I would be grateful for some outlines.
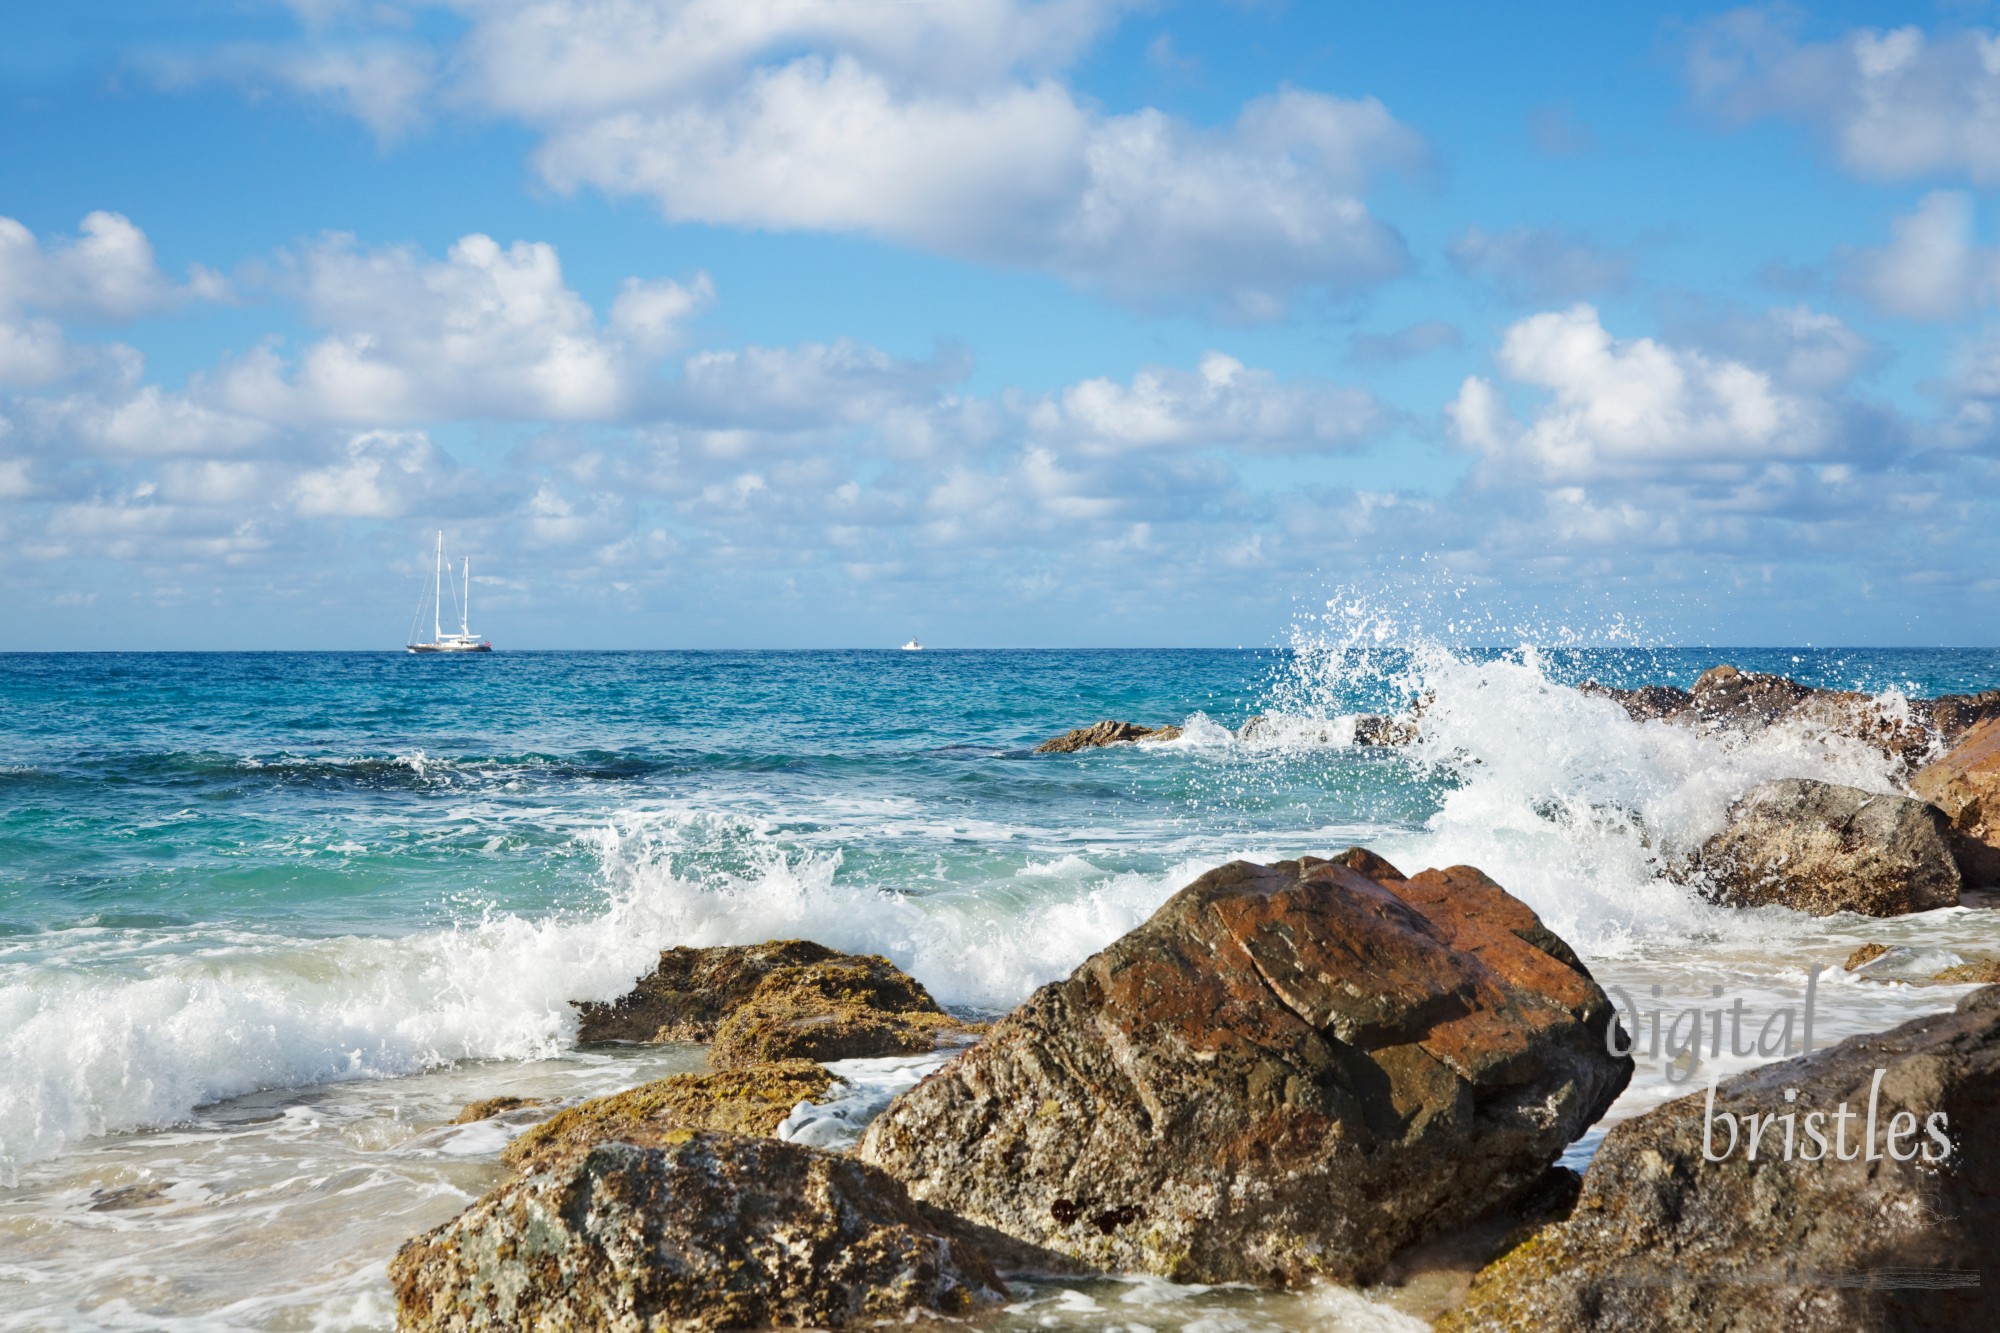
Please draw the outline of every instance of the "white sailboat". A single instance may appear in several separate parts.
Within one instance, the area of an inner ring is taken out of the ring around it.
[[[463,562],[463,594],[459,601],[461,624],[457,632],[445,633],[441,627],[442,579],[445,567],[440,529],[437,540],[437,558],[432,599],[434,614],[433,640],[426,642],[415,641],[416,623],[413,617],[410,641],[405,645],[411,654],[492,652],[492,644],[469,632],[469,555]],[[416,615],[421,615],[421,601]]]
[[[907,642],[901,646],[901,651],[923,651],[923,646],[914,636]]]

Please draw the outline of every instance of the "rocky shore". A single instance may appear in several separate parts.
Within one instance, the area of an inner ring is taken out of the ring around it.
[[[892,962],[799,940],[667,952],[617,1003],[578,1006],[581,1042],[704,1042],[709,1067],[570,1106],[476,1102],[461,1117],[542,1118],[506,1148],[507,1178],[453,1221],[409,1242],[391,1264],[400,1327],[410,1330],[833,1328],[967,1318],[1008,1299],[1010,1279],[1049,1273],[1153,1274],[1174,1282],[1281,1287],[1397,1281],[1413,1255],[1452,1247],[1479,1274],[1445,1329],[2000,1328],[2000,1165],[1980,1148],[2000,1096],[2000,985],[1974,993],[1953,1012],[1766,1065],[1617,1124],[1579,1181],[1555,1162],[1610,1108],[1634,1074],[1620,1012],[1572,948],[1505,888],[1468,865],[1406,874],[1373,852],[1353,847],[1335,858],[1224,865],[1187,884],[1146,921],[988,1027],[949,1013]],[[1726,826],[1672,869],[1693,891],[1724,906],[1892,916],[1953,906],[2000,871],[2000,692],[1895,704],[1718,666],[1688,689],[1583,687],[1643,722],[1741,734],[1801,724],[1875,747],[1899,768],[1903,790],[1877,793],[1801,778],[1762,783],[1734,803]],[[851,1093],[828,1061],[927,1054],[940,1065],[876,1114],[851,1152],[786,1141],[801,1116]],[[1052,739],[1037,754],[1173,740],[1181,731],[1107,720]],[[1421,736],[1421,714],[1357,719],[1347,743],[1402,746]],[[1906,948],[1868,945],[1847,961],[1850,974],[1899,979]],[[1939,972],[1941,984],[2000,980],[2000,959]],[[1851,1113],[1816,1157],[1803,1150],[1835,1108]],[[1238,739],[1268,738],[1277,724],[1253,717]]]

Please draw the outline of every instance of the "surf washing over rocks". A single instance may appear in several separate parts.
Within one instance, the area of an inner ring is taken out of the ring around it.
[[[15,1254],[0,1279],[50,1323],[91,1324],[109,1289],[137,1316],[259,1328],[300,1314],[378,1327],[391,1317],[382,1263],[400,1239],[443,1221],[492,1184],[507,1129],[443,1126],[465,1100],[517,1088],[570,1100],[656,1076],[670,1053],[575,1049],[576,1001],[614,1000],[667,948],[799,938],[891,959],[965,1019],[993,1019],[1135,927],[1202,872],[1237,858],[1268,864],[1363,843],[1403,867],[1478,865],[1577,950],[1600,981],[1642,995],[1655,983],[1693,1004],[1717,985],[1765,1010],[1797,999],[1810,969],[1877,942],[1924,975],[1995,952],[1975,912],[1953,908],[1881,921],[1718,906],[1676,874],[1758,783],[1798,776],[1889,795],[1904,790],[1908,762],[1804,717],[1740,732],[1658,724],[1576,686],[1688,685],[1718,661],[1877,696],[1891,712],[1917,698],[2000,686],[2000,654],[1469,647],[1405,632],[1367,606],[1339,604],[1279,653],[675,654],[496,655],[443,687],[390,658],[22,658],[0,666],[18,727],[1,755],[9,833],[24,846],[0,898],[1,1228]],[[1101,1326],[1140,1306],[1284,1327],[1301,1314],[1278,1298],[1085,1285],[1042,1287],[1023,1310]],[[1835,1041],[1949,1007],[1965,987],[1889,986],[1834,967],[1821,978],[1820,1040]],[[274,1231],[316,1232],[327,1255],[287,1291],[226,1241],[253,1206]],[[1173,740],[1037,758],[1030,751],[1052,735],[1108,717],[1182,728]],[[1401,745],[1356,745],[1356,719],[1418,710],[1415,736]],[[1612,1123],[1676,1092],[1643,1055]],[[106,1238],[89,1226],[109,1198],[133,1225]],[[373,1173],[354,1205],[329,1202],[333,1181]],[[226,1191],[212,1155],[226,1142],[240,1151]],[[1723,1077],[1758,1061],[1726,1050],[1712,1061]],[[147,1294],[198,1274],[176,1297]]]

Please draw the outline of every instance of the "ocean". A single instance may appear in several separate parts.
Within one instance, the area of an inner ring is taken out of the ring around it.
[[[1405,869],[1469,862],[1491,873],[1576,947],[1603,982],[1703,1003],[1716,985],[1756,1006],[1797,1003],[1813,963],[1835,965],[1819,985],[1822,1040],[1949,1007],[1963,988],[1881,985],[1837,972],[1862,941],[1914,944],[1939,966],[2000,951],[1990,912],[1955,909],[1887,922],[1713,909],[1661,871],[1720,826],[1730,800],[1766,777],[1809,776],[1891,790],[1890,762],[1852,741],[1788,727],[1730,739],[1634,721],[1575,683],[1687,683],[1717,661],[1895,697],[2000,687],[2000,651],[1519,648],[1396,635],[1366,621],[1311,625],[1270,651],[595,652],[0,655],[0,1328],[347,1330],[394,1325],[384,1266],[400,1241],[451,1216],[495,1181],[502,1129],[444,1124],[466,1100],[503,1093],[581,1097],[700,1064],[689,1048],[575,1048],[573,1001],[615,998],[666,948],[800,936],[892,957],[949,1005],[978,1016],[1001,1013],[1140,921],[1196,874],[1235,857],[1274,860],[1366,843]],[[987,1326],[1225,1330],[1413,1328],[1399,1292],[1263,1294],[1137,1281],[1026,1286]],[[1186,725],[1180,741],[1064,756],[1031,755],[1039,740],[1103,718]],[[1352,745],[1352,717],[1428,697],[1420,742],[1397,750]],[[1688,1091],[1644,1064],[1614,1118]],[[1253,742],[1233,733],[1259,713],[1275,719]]]

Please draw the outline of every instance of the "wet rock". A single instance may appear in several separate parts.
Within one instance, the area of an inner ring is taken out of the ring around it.
[[[716,1030],[708,1058],[712,1068],[725,1069],[799,1058],[823,1061],[927,1052],[969,1038],[977,1028],[943,1012],[921,985],[880,956],[841,956],[816,962],[773,969]]]
[[[115,1188],[102,1188],[92,1191],[88,1211],[96,1213],[124,1211],[159,1206],[169,1202],[168,1191],[174,1182],[168,1181],[146,1181]]]
[[[518,1178],[478,1201],[457,1219],[407,1244],[390,1265],[401,1330],[412,1333],[534,1329],[691,1330],[784,1327],[839,1328],[932,1312],[957,1316],[1005,1292],[978,1230],[913,1201],[896,1180],[851,1158],[768,1139],[684,1132],[653,1148],[615,1142]]]
[[[799,1102],[824,1102],[840,1082],[818,1063],[800,1059],[711,1073],[673,1075],[608,1096],[595,1098],[563,1110],[508,1144],[502,1160],[518,1171],[536,1170],[582,1154],[603,1143],[618,1141],[651,1148],[677,1141],[689,1130],[707,1130],[769,1136]]]
[[[1803,778],[1761,783],[1732,806],[1729,826],[1703,845],[1693,864],[1705,892],[1718,901],[1736,906],[1783,905],[1818,916],[1846,910],[1882,918],[1957,904],[1961,880],[1946,837],[1948,825],[1940,811],[1923,802]]]
[[[1939,807],[1951,822],[1953,849],[1966,880],[1978,884],[2000,883],[2000,719],[1991,719],[1974,726],[1949,753],[1918,771],[1909,782],[1913,794]]]
[[[1035,754],[1054,754],[1071,753],[1088,749],[1141,741],[1160,742],[1179,738],[1183,728],[1176,726],[1154,728],[1123,721],[1105,720],[1090,726],[1076,729],[1042,743],[1035,748]]]
[[[1375,715],[1362,715],[1354,720],[1353,743],[1358,746],[1398,746],[1408,744],[1416,740],[1419,733],[1418,723],[1410,718]]]
[[[1946,984],[1970,984],[1991,985],[2000,982],[2000,959],[1986,958],[1971,961],[1943,969],[1930,979],[1935,982]]]
[[[1707,1123],[1707,1090],[1624,1122],[1610,1130],[1587,1172],[1577,1206],[1566,1220],[1536,1235],[1481,1273],[1466,1304],[1438,1324],[1440,1330],[1580,1329],[1585,1330],[1775,1329],[1798,1330],[2000,1328],[2000,1163],[1986,1136],[2000,1110],[2000,987],[1968,995],[1955,1013],[1929,1017],[1731,1078],[1717,1089],[1714,1108],[1739,1124],[1733,1150],[1725,1122]],[[1831,1147],[1825,1158],[1810,1161],[1803,1117],[1815,1111]],[[1932,1114],[1943,1113],[1949,1158],[1924,1160],[1942,1149],[1926,1132]],[[1754,1115],[1761,1126],[1759,1155],[1750,1159],[1743,1119]],[[1792,1161],[1784,1157],[1786,1113],[1800,1117]],[[1853,1114],[1843,1128],[1834,1118],[1843,1102]],[[1872,1099],[1877,1130],[1867,1129]]]
[[[1778,674],[1748,673],[1723,663],[1701,674],[1690,692],[1662,684],[1623,690],[1588,681],[1578,688],[1584,693],[1613,699],[1636,721],[1660,720],[1710,731],[1754,732],[1778,723],[1796,723],[1859,740],[1906,764],[1916,765],[1979,718],[2000,715],[2000,690],[1982,696],[1951,696],[1900,703],[1857,692],[1821,689]]]
[[[1627,690],[1603,685],[1593,679],[1578,687],[1581,693],[1593,696],[1609,698],[1619,703],[1634,721],[1677,719],[1689,713],[1693,697],[1689,692],[1672,686],[1652,685]]]
[[[1891,952],[1890,947],[1877,942],[1867,942],[1855,949],[1843,963],[1843,970],[1849,972],[1857,971]]]
[[[1948,745],[1958,744],[1980,723],[2000,717],[2000,688],[1970,695],[1950,694],[1919,703],[1932,729],[1941,741]]]
[[[549,1104],[548,1099],[514,1096],[498,1096],[470,1102],[448,1124],[461,1125],[479,1122],[519,1109],[541,1107]]]
[[[1410,877],[1358,848],[1331,862],[1310,858],[1268,866],[1232,862],[1186,886],[1145,923],[998,1022],[984,1040],[895,1101],[866,1132],[859,1153],[906,1181],[918,1198],[1098,1267],[1145,1271],[1187,1281],[1365,1280],[1403,1246],[1449,1230],[1524,1192],[1627,1083],[1632,1065],[1605,1052],[1611,1004],[1574,955],[1525,905],[1467,866]]]
[[[618,1001],[609,1004],[581,1003],[578,1041],[713,1042],[726,1018],[750,1001],[774,972],[825,966],[837,969],[859,967],[879,979],[875,992],[886,996],[893,989],[901,998],[894,1003],[936,1013],[938,1008],[921,986],[880,957],[845,954],[811,941],[792,939],[753,945],[663,950],[658,967]]]

